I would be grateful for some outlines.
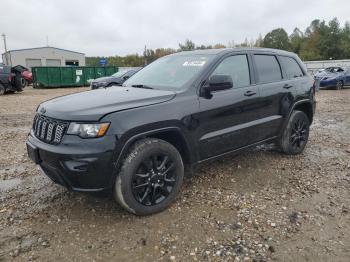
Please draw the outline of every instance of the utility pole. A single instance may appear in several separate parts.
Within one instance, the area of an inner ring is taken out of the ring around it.
[[[4,45],[5,53],[5,57],[6,61],[5,64],[8,65],[7,50],[6,35],[3,33],[1,36],[3,37]]]
[[[49,39],[47,34],[46,36],[46,45],[48,48],[49,44]]]

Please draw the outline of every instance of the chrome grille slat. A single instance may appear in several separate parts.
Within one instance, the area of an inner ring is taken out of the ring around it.
[[[42,123],[41,127],[40,138],[43,139],[44,139],[44,138],[46,134],[46,130],[47,122],[44,120]]]
[[[42,119],[39,119],[38,122],[38,124],[36,132],[36,135],[39,139],[40,135],[42,122]]]
[[[33,124],[33,132],[36,137],[40,140],[46,143],[53,144],[57,144],[61,143],[63,137],[68,127],[69,123],[64,121],[54,119],[38,114],[37,114],[34,119]]]
[[[64,127],[62,125],[58,125],[57,124],[56,129],[54,140],[54,143],[59,143],[63,135],[63,133]]]
[[[53,123],[49,123],[47,132],[46,139],[47,141],[51,142],[52,138],[53,131],[55,124]]]

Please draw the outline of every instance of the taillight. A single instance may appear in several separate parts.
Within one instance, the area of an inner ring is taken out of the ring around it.
[[[13,73],[9,74],[8,79],[9,82],[12,82],[12,76],[13,78],[12,74]]]

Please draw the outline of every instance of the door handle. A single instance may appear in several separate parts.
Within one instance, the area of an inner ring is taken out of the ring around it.
[[[283,88],[288,89],[292,87],[293,87],[293,85],[287,84],[286,83],[283,87]]]
[[[252,91],[248,91],[244,93],[244,95],[249,97],[250,96],[256,95],[256,92]]]

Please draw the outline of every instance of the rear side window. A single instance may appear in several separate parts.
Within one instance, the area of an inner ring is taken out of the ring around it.
[[[249,67],[247,57],[246,55],[234,55],[224,59],[217,67],[212,74],[212,75],[216,75],[220,74],[225,75],[229,75],[232,77],[233,83],[233,87],[236,88],[242,87],[250,85],[250,78]]]
[[[295,78],[304,76],[304,74],[299,65],[293,58],[281,56],[280,59],[281,62],[286,72],[288,78]]]
[[[256,66],[257,67],[258,81],[260,83],[266,83],[278,81],[282,80],[282,75],[280,66],[275,56],[271,55],[254,55]]]

